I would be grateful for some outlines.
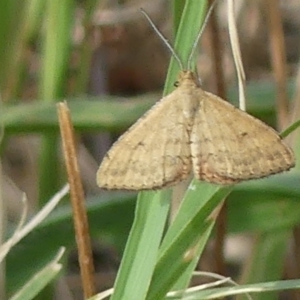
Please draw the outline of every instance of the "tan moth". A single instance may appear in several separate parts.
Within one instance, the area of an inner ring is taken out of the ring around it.
[[[288,170],[295,165],[295,159],[292,151],[282,140],[278,133],[266,124],[234,106],[215,95],[205,91],[201,88],[194,73],[188,67],[186,71],[181,71],[179,75],[176,89],[157,103],[116,141],[104,158],[97,173],[97,182],[100,187],[106,189],[141,190],[157,189],[170,186],[184,180],[192,173],[196,179],[222,185],[233,184],[246,180],[261,178]],[[152,23],[154,28],[167,44],[183,70],[182,63],[174,51]],[[190,58],[193,55],[194,46]],[[197,38],[195,44],[199,43]]]

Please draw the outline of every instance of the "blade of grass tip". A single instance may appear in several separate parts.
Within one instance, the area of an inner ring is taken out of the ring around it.
[[[158,249],[160,243],[167,218],[169,209],[169,190],[161,192],[154,192],[140,193],[138,197],[134,222],[126,246],[121,264],[114,287],[114,292],[111,298],[112,300],[127,299],[144,299],[147,292],[154,268],[157,257]]]

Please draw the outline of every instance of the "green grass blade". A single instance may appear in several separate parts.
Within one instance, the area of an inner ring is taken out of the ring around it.
[[[26,23],[26,9],[28,6],[28,1],[21,1],[13,0],[11,1],[0,1],[0,58],[1,64],[0,79],[1,101],[6,102],[15,96],[15,90],[20,75],[18,71],[19,71],[20,64],[23,53],[24,41],[24,26]]]
[[[180,285],[187,285],[192,275],[192,273],[202,251],[207,242],[214,224],[215,220],[212,214],[218,206],[230,191],[230,188],[221,188],[203,183],[200,183],[197,189],[193,182],[182,203],[174,221],[167,232],[160,249],[158,260],[154,273],[147,298],[148,300],[160,299],[172,288],[180,278]],[[193,253],[190,259],[186,258],[189,252]],[[183,288],[183,286],[175,286],[178,288]]]
[[[282,132],[280,134],[281,137],[284,138],[286,137],[294,131],[300,126],[300,120],[297,121],[292,124]]]
[[[127,243],[120,268],[117,277],[114,288],[114,293],[111,299],[116,300],[144,299],[149,287],[149,284],[157,257],[158,249],[166,223],[169,209],[169,191],[155,192],[140,193],[136,209],[135,219]]]
[[[160,249],[160,253],[147,298],[148,299],[159,299],[163,297],[173,285],[177,282],[179,278],[185,278],[181,282],[184,286],[188,282],[196,262],[206,243],[214,222],[212,220],[208,221],[207,218],[212,211],[209,209],[199,209],[199,203],[196,203],[196,207],[189,204],[185,207],[181,207],[176,219],[169,230]],[[207,1],[195,1],[191,0],[186,2],[176,37],[175,46],[175,50],[181,58],[183,65],[186,66],[193,45],[199,32],[203,22],[205,14]],[[226,193],[217,197],[218,188],[210,195],[210,186],[204,184],[200,190],[205,194],[209,195],[206,199],[205,195],[198,201],[208,201],[210,208],[215,209]],[[179,67],[172,57],[166,84],[165,93],[171,92],[172,83],[174,82],[179,71]],[[195,258],[187,262],[183,260],[184,255],[191,247],[195,247]],[[189,190],[183,203],[192,203],[195,196],[191,190]],[[189,275],[181,277],[185,270],[188,270]],[[182,2],[178,1],[178,8],[182,7]],[[196,231],[194,226],[199,227]],[[176,11],[176,1],[174,5]],[[187,210],[192,207],[192,211]],[[188,215],[188,220],[184,219]],[[176,13],[177,18],[179,13]],[[216,200],[216,204],[213,200]]]
[[[46,8],[45,36],[42,60],[41,77],[40,86],[40,95],[45,103],[53,102],[58,98],[63,96],[66,82],[65,77],[69,61],[72,24],[74,12],[74,0],[53,0],[47,1]],[[39,161],[39,190],[40,202],[50,197],[57,188],[59,181],[59,169],[60,165],[57,152],[58,144],[58,140],[57,135],[48,133],[46,136],[43,136]]]
[[[161,96],[157,93],[124,98],[106,95],[101,97],[101,101],[96,97],[68,98],[66,100],[69,106],[76,131],[97,131],[101,130],[106,131],[120,132],[127,128],[152,106]],[[58,123],[55,104],[51,103],[44,103],[39,101],[35,101],[31,103],[13,105],[2,105],[0,112],[0,117],[5,127],[5,132],[8,134],[58,132]],[[275,98],[274,85],[264,82],[265,83],[251,82],[247,90],[248,94],[247,105],[249,112],[259,118],[271,124],[275,124],[275,115],[273,99]],[[232,88],[227,97],[234,103],[237,103],[237,90]],[[292,82],[289,83],[289,93],[292,94]]]
[[[147,269],[146,276],[140,277],[142,276],[131,275],[137,278],[139,283],[137,288],[136,282],[128,277],[128,268],[122,267],[121,265],[120,273],[118,276],[115,290],[112,299],[144,299],[146,295],[151,278],[155,263],[154,256],[152,261],[145,260],[141,254],[142,259],[138,261]],[[169,205],[169,199],[163,199],[166,194],[165,190],[154,194],[144,192],[139,195],[138,206],[146,206],[147,212],[146,219],[153,219],[157,213],[153,214],[151,210],[147,208],[150,204],[146,201],[153,202],[154,206],[156,202],[160,203],[165,200]],[[191,30],[187,30],[181,29],[181,34],[177,38],[177,42],[179,46],[176,50],[181,54],[185,62],[189,54],[192,43],[195,39],[194,37],[198,31],[196,27],[192,35],[187,33]],[[170,91],[177,73],[178,73],[178,65],[176,68],[173,58],[172,58],[166,83],[165,88],[164,95]],[[143,246],[143,240],[138,240],[129,239],[127,247],[129,249],[135,249],[136,243],[140,243],[142,250],[146,246],[150,247],[148,251],[153,254],[157,254],[159,244],[154,243],[148,245],[144,242]],[[164,223],[166,221],[168,210],[165,210],[165,215],[157,221],[153,224],[152,223],[153,228],[149,228],[150,233],[157,226],[159,226],[157,233],[160,242],[160,240]],[[139,229],[137,226],[132,229],[131,236],[135,235],[141,239],[142,238],[141,234],[144,234],[143,229]],[[130,256],[125,250],[123,265],[129,265],[130,263]],[[187,7],[190,7],[191,3],[196,4],[197,2],[197,9],[201,8],[206,2],[203,1],[199,7],[199,1],[187,1]],[[179,43],[180,39],[184,39],[186,37],[190,37],[184,42],[187,42],[184,47]],[[138,273],[139,268],[136,269],[131,266],[130,270],[135,274]],[[185,19],[190,11],[186,8],[185,13]],[[188,29],[195,28],[195,24]],[[199,23],[199,14],[196,19]],[[182,29],[187,27],[181,25]],[[157,237],[154,241],[158,241]],[[141,223],[140,226],[144,226]]]

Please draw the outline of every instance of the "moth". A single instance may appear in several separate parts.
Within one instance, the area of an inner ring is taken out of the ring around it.
[[[184,180],[192,173],[196,179],[211,183],[223,185],[234,184],[246,180],[261,178],[288,170],[296,164],[293,152],[282,140],[278,133],[260,120],[233,106],[219,97],[202,89],[194,72],[190,70],[182,70],[179,74],[175,90],[160,100],[120,137],[113,145],[104,158],[97,173],[97,182],[100,187],[105,189],[144,190],[158,189],[170,186]],[[182,66],[174,50],[170,50]]]

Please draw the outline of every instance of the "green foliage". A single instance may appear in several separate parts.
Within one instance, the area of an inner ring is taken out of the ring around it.
[[[228,233],[253,233],[257,236],[250,266],[244,276],[246,283],[258,283],[254,285],[225,288],[211,288],[194,295],[198,299],[212,299],[224,295],[235,294],[246,291],[274,291],[299,287],[299,281],[281,281],[287,244],[293,229],[300,221],[300,191],[299,186],[300,172],[294,171],[289,173],[226,188],[193,181],[184,196],[179,209],[171,225],[167,226],[171,200],[171,190],[139,193],[136,207],[136,194],[107,193],[88,199],[87,206],[92,237],[110,240],[120,252],[124,254],[115,286],[115,292],[111,299],[164,299],[166,293],[174,289],[187,289],[193,271],[211,235],[215,221],[213,215],[226,197],[228,207]],[[0,58],[3,64],[0,74],[0,84],[2,96],[7,103],[1,107],[0,120],[7,136],[36,133],[43,135],[44,141],[40,156],[40,206],[57,190],[59,167],[53,162],[58,162],[57,152],[53,150],[58,140],[58,126],[55,103],[64,98],[69,104],[75,128],[79,132],[90,132],[103,131],[122,132],[149,108],[161,96],[155,95],[140,96],[125,102],[110,96],[103,97],[104,102],[88,96],[74,99],[66,93],[67,72],[71,54],[71,37],[72,21],[76,2],[71,0],[59,1],[27,1],[18,1],[0,1]],[[59,208],[47,219],[10,251],[6,264],[6,287],[8,295],[12,295],[21,289],[32,292],[26,299],[30,299],[56,277],[61,267],[53,259],[61,245],[71,249],[75,244],[71,211],[69,205]],[[175,48],[185,64],[205,14],[206,0],[173,1],[174,26],[177,30]],[[40,100],[27,104],[20,101],[19,92],[25,83],[23,53],[40,32],[39,27],[43,28],[44,39],[42,43],[41,62],[42,66],[39,81]],[[250,112],[271,124],[275,124],[274,97],[274,84],[251,83],[248,91],[249,101],[247,105]],[[83,58],[79,72],[77,94],[84,92],[87,81],[87,71],[91,55],[90,50],[85,44],[80,51]],[[165,94],[171,92],[179,67],[172,58],[165,87]],[[92,12],[96,1],[87,1],[88,17]],[[277,299],[273,294],[263,294],[254,299]],[[237,91],[232,89],[227,97],[236,103]],[[291,94],[292,88],[291,82],[289,88]],[[266,282],[274,281],[273,285]],[[49,180],[53,175],[55,180]]]

